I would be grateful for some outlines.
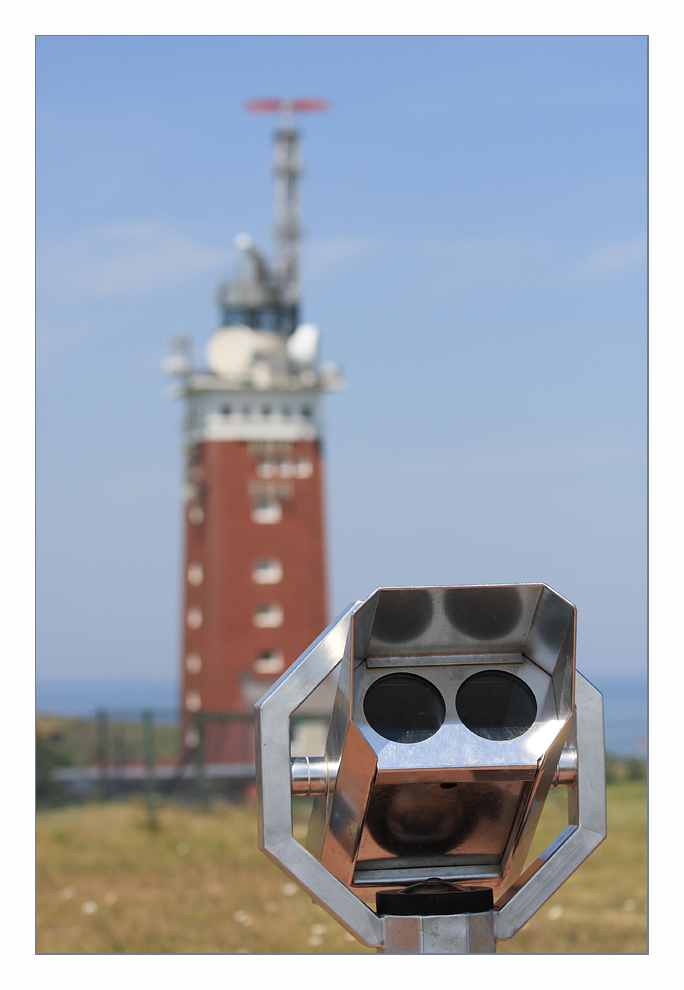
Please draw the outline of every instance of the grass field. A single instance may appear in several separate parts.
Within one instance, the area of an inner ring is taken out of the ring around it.
[[[98,751],[102,743],[99,734],[103,729],[94,718],[75,718],[45,715],[39,715],[36,719],[36,739],[50,755],[55,766],[81,766],[95,763],[98,758]],[[108,758],[116,764],[143,759],[143,731],[142,718],[126,719],[106,718],[106,739]],[[155,722],[152,727],[156,759],[171,760],[177,758],[179,747],[179,731],[177,725]]]
[[[150,827],[144,803],[133,800],[39,811],[37,821],[37,953],[359,953],[375,951],[363,947],[257,850],[254,809],[216,804],[207,812],[169,804],[158,809],[157,828]],[[498,945],[499,953],[645,953],[646,945],[646,782],[626,780],[608,785],[609,837],[513,940]],[[532,852],[534,856],[566,824],[566,796],[560,788],[550,794]],[[301,836],[306,816],[304,807],[296,819],[295,833]]]

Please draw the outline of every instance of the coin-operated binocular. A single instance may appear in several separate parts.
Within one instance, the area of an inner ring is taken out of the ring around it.
[[[256,705],[259,846],[364,944],[393,953],[495,952],[495,943],[512,937],[606,836],[603,700],[599,692],[575,670],[575,607],[544,584],[434,588],[380,589],[364,602],[357,602],[335,620]],[[338,683],[324,754],[291,759],[289,718],[318,685],[339,665]],[[526,859],[550,787],[568,786],[568,826],[526,870]],[[305,849],[292,835],[292,795],[314,796]]]

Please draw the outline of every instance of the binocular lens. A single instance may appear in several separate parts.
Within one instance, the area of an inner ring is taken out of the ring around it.
[[[376,680],[367,691],[363,703],[364,714],[369,724],[378,734],[392,741],[408,744],[422,741],[433,735],[443,724],[446,713],[445,703],[439,691],[428,681],[416,675],[405,673],[394,673]]]
[[[516,738],[528,730],[535,721],[537,710],[536,700],[530,688],[519,678],[505,671],[487,670],[470,676],[459,688],[456,698],[456,708],[460,719],[469,730],[482,737],[493,740],[506,740]]]

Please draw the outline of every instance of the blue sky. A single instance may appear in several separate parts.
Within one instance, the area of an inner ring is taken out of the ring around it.
[[[304,177],[303,316],[321,326],[324,358],[342,363],[348,387],[326,399],[327,510],[330,541],[331,614],[382,585],[545,581],[578,606],[578,666],[589,677],[639,676],[646,668],[646,39],[639,37],[73,37],[39,37],[37,45],[37,577],[38,678],[174,679],[178,668],[181,543],[180,408],[162,398],[166,382],[159,368],[169,338],[182,329],[192,337],[198,361],[218,318],[214,290],[235,264],[234,235],[244,230],[272,249],[271,118],[245,114],[244,99],[260,96],[321,96],[330,99],[330,112],[302,117]]]

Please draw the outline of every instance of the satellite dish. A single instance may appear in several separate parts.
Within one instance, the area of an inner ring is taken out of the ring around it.
[[[301,324],[287,339],[286,345],[287,355],[293,363],[302,366],[310,366],[314,364],[316,359],[320,332],[317,326],[310,324]]]
[[[205,353],[210,368],[214,373],[226,377],[233,377],[244,373],[250,369],[256,349],[256,342],[254,332],[247,327],[242,325],[225,327],[212,334],[207,343]]]
[[[234,238],[234,244],[239,250],[246,251],[250,251],[253,246],[253,241],[249,234],[241,233]]]

